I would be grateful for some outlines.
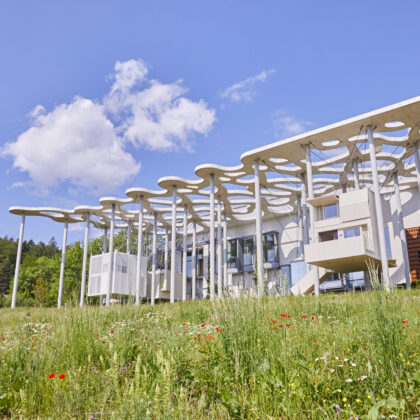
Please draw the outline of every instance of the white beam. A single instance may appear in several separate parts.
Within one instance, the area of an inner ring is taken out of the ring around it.
[[[255,207],[256,229],[256,253],[257,275],[257,293],[259,297],[264,295],[264,273],[263,250],[262,223],[261,197],[260,186],[259,160],[254,160],[254,171],[255,175],[254,179],[255,187]]]
[[[411,279],[410,274],[409,259],[407,247],[407,242],[406,235],[403,218],[401,201],[400,194],[399,182],[398,178],[398,174],[396,171],[394,174],[395,198],[399,231],[398,234],[400,239],[402,252],[406,285],[407,288],[411,288]]]
[[[182,300],[186,302],[187,296],[187,213],[188,213],[187,209],[187,205],[184,205],[183,226],[183,254],[182,277]]]
[[[173,185],[172,208],[172,218],[171,241],[171,267],[170,290],[170,303],[175,303],[175,293],[176,261],[176,215],[177,187]]]
[[[141,285],[142,287],[141,280],[142,261],[143,253],[143,223],[144,201],[144,197],[140,195],[139,204],[138,232],[137,256],[136,277],[136,294],[135,301],[136,305],[140,305],[141,293]],[[143,295],[146,296],[146,294]]]
[[[156,287],[156,283],[157,249],[157,213],[154,213],[153,218],[153,224],[152,247],[152,267],[151,290],[151,305],[155,304]]]
[[[58,309],[60,309],[62,305],[62,300],[63,282],[64,278],[65,260],[66,252],[67,238],[68,228],[68,224],[67,220],[64,224],[63,238],[62,245],[62,251],[60,268],[59,285],[58,294],[57,305]]]
[[[218,273],[217,277],[218,291],[218,297],[220,300],[223,296],[223,272],[222,239],[222,214],[221,210],[222,206],[221,198],[222,197],[218,196],[217,221],[217,269]]]
[[[380,190],[377,167],[376,154],[373,133],[373,127],[369,125],[367,128],[371,166],[373,185],[374,190],[375,202],[377,221],[379,241],[383,277],[385,290],[390,291],[390,284],[388,264],[386,249],[383,212],[382,205],[382,200]]]
[[[209,246],[210,270],[210,299],[212,302],[215,298],[215,228],[214,205],[214,200],[215,196],[214,185],[214,174],[210,174],[210,242]]]
[[[16,304],[16,300],[18,287],[19,274],[21,258],[22,250],[22,246],[24,230],[25,220],[25,214],[22,214],[19,235],[16,263],[15,268],[15,272],[13,288],[11,306],[11,308],[15,308]]]
[[[302,173],[301,176],[301,199],[302,209],[303,231],[303,239],[304,245],[309,244],[309,220],[308,215],[307,198],[306,177],[304,173]]]
[[[108,281],[106,299],[106,306],[110,306],[111,292],[113,279],[114,263],[114,239],[115,217],[115,204],[112,204],[111,219],[110,228],[109,251],[109,259],[110,257],[109,266]]]
[[[83,254],[82,273],[81,286],[80,295],[80,307],[84,307],[84,299],[85,295],[86,279],[87,264],[88,250],[89,231],[90,221],[90,214],[88,213],[87,212],[86,217],[85,235],[84,238],[84,250]]]
[[[168,281],[169,253],[169,237],[168,228],[166,228],[165,230],[165,234],[164,253],[164,280],[165,288],[169,287],[168,286]]]

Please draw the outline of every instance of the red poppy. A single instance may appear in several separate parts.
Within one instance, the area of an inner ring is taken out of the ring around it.
[[[49,377],[51,379],[53,379],[55,377],[55,373],[54,372],[50,374]]]
[[[275,324],[278,322],[276,320],[272,320],[272,323]]]
[[[404,324],[408,324],[408,320],[404,320],[403,323]]]
[[[313,343],[316,343],[318,341],[315,339],[314,338]]]
[[[315,317],[311,317],[312,320],[315,320]]]
[[[280,327],[278,328],[283,328],[283,325],[281,324],[277,325]]]
[[[203,323],[202,322],[201,327],[205,327],[205,324]]]
[[[286,327],[290,327],[292,325],[290,324],[286,324]]]
[[[64,373],[59,375],[59,379],[64,379],[66,375]]]
[[[200,332],[198,335],[197,333],[197,337],[200,337],[201,336]]]
[[[134,330],[132,329],[131,328],[130,333],[134,333]]]
[[[114,333],[114,329],[111,329],[110,332],[112,335]]]
[[[3,337],[2,340],[5,341],[5,337]]]
[[[306,315],[302,314],[304,315],[301,315],[301,318],[304,319],[306,318]]]
[[[105,344],[107,342],[104,340],[103,339],[102,344]]]
[[[216,326],[216,331],[219,332],[221,330],[217,327]]]
[[[188,323],[184,322],[183,321],[182,326],[186,326],[187,324]]]

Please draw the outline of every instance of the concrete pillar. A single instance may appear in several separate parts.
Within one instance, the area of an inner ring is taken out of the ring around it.
[[[258,159],[254,161],[254,167],[255,197],[255,207],[256,229],[256,254],[257,276],[257,293],[259,297],[263,296],[264,292],[264,272],[263,249],[262,220],[261,198],[260,185],[259,161]]]
[[[152,247],[152,266],[151,289],[151,305],[155,305],[156,285],[156,278],[157,256],[157,213],[154,213],[153,218],[153,224]]]
[[[131,250],[131,223],[129,220],[127,223],[127,235],[126,252],[128,254],[130,254]]]
[[[419,143],[416,143],[415,147],[415,151],[414,155],[415,159],[415,165],[416,169],[418,186],[419,192],[420,194],[420,165],[419,148],[418,150]]]
[[[108,230],[106,226],[104,228],[103,240],[102,247],[102,253],[106,253],[107,251],[107,240]]]
[[[67,239],[68,227],[68,223],[67,220],[64,224],[63,240],[62,245],[62,250],[61,261],[60,270],[59,283],[58,296],[57,305],[58,309],[60,309],[62,304],[62,299],[63,283],[64,277],[65,261],[66,249]]]
[[[354,159],[352,163],[353,169],[354,181],[354,185],[356,190],[360,190],[360,184],[358,167],[358,163],[357,159]]]
[[[22,249],[23,236],[24,232],[25,218],[25,214],[22,214],[19,235],[16,263],[15,268],[15,272],[13,288],[11,306],[11,308],[15,308],[16,304],[16,300],[18,287],[19,273],[21,259]]]
[[[367,129],[371,167],[375,201],[378,231],[380,250],[382,269],[382,273],[384,281],[384,286],[386,291],[390,291],[390,283],[387,254],[386,252],[384,224],[382,202],[378,177],[376,155],[373,134],[373,127],[368,125]]]
[[[193,220],[192,244],[192,273],[191,271],[192,279],[192,300],[196,299],[196,287],[197,289],[196,280],[197,259],[196,257],[196,222],[197,221]]]
[[[184,205],[183,226],[183,253],[182,276],[182,300],[186,302],[187,296],[187,205]]]
[[[111,218],[110,227],[109,250],[109,266],[108,281],[106,299],[106,306],[110,306],[111,292],[113,279],[114,265],[114,239],[115,217],[115,204],[112,204]]]
[[[168,265],[169,259],[169,237],[168,228],[166,228],[165,231],[165,235],[164,254],[164,282],[166,290],[168,286],[168,271],[169,263]]]
[[[298,258],[304,259],[304,223],[303,223],[301,195],[299,193],[297,196],[297,214],[298,236]]]
[[[398,233],[401,243],[402,252],[404,267],[404,273],[406,281],[406,287],[411,289],[411,279],[410,274],[409,259],[407,247],[407,242],[406,235],[403,218],[402,209],[399,186],[398,173],[396,172],[392,175],[394,176],[395,196],[398,224]]]
[[[177,191],[177,187],[173,185],[172,208],[172,218],[171,241],[171,267],[170,290],[170,303],[175,303],[175,293],[176,261],[176,209]]]
[[[214,205],[215,190],[214,185],[214,174],[210,174],[210,236],[209,252],[210,264],[210,299],[212,302],[215,298],[215,228]]]
[[[302,209],[303,231],[303,239],[304,245],[309,244],[309,221],[308,214],[307,197],[306,178],[304,173],[302,173],[301,176],[301,199]]]
[[[139,203],[138,233],[137,255],[136,278],[136,291],[135,304],[138,305],[140,304],[142,287],[141,280],[142,261],[143,253],[143,223],[144,201],[144,196],[140,196]],[[144,283],[145,283],[147,287],[147,278]],[[143,292],[145,288],[143,284]],[[147,296],[145,292],[143,296]]]
[[[84,250],[83,254],[82,275],[81,283],[80,298],[80,307],[84,306],[85,289],[86,283],[87,259],[88,255],[88,245],[90,221],[90,214],[88,213],[87,212],[86,219],[85,233],[84,240]]]
[[[314,197],[313,185],[312,166],[311,152],[311,148],[309,144],[305,145],[306,159],[307,184],[308,192],[308,196],[310,199]],[[311,243],[313,244],[317,242],[317,239],[315,235],[315,211],[314,207],[310,204],[309,209],[310,222],[311,236]],[[319,295],[319,270],[317,266],[313,266],[312,268],[314,275],[314,292],[316,296]]]
[[[217,278],[218,290],[218,297],[220,300],[223,296],[223,265],[222,242],[222,214],[221,210],[222,206],[221,198],[219,195],[218,199],[217,218],[218,216],[217,223],[217,268],[218,274]]]
[[[224,215],[223,222],[223,283],[224,287],[226,287],[228,283],[227,266],[227,220],[226,215]]]

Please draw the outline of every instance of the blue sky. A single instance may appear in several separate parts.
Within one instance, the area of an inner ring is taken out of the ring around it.
[[[36,1],[3,0],[0,4],[0,47],[2,62],[0,69],[0,164],[1,174],[0,235],[17,236],[19,218],[8,213],[11,205],[72,207],[77,204],[97,204],[99,196],[112,195],[122,196],[127,188],[137,186],[156,188],[159,177],[171,175],[193,178],[195,166],[202,163],[238,164],[242,152],[299,132],[314,128],[419,95],[420,43],[418,24],[420,5],[419,1],[294,1],[137,1]],[[53,234],[61,242],[62,226],[40,218],[28,218],[24,238],[47,241]],[[82,239],[83,232],[76,229],[70,233],[70,241]]]

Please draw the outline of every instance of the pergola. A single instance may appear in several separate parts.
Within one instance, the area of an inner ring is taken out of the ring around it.
[[[140,303],[141,290],[146,286],[140,284],[141,259],[143,255],[143,231],[148,224],[153,226],[152,288],[155,276],[157,237],[158,230],[165,232],[165,262],[167,266],[169,233],[171,233],[171,261],[175,260],[177,230],[182,227],[183,249],[183,299],[186,299],[187,235],[192,235],[192,270],[193,298],[195,298],[196,232],[209,232],[210,284],[210,299],[215,299],[216,263],[218,267],[217,273],[218,297],[222,297],[223,276],[226,278],[226,224],[256,223],[256,255],[258,286],[258,296],[264,291],[262,218],[297,213],[301,222],[302,244],[316,241],[314,235],[309,233],[314,229],[315,213],[310,200],[316,197],[352,188],[370,187],[374,190],[381,248],[382,270],[386,289],[390,288],[381,199],[381,194],[395,194],[399,214],[401,242],[405,237],[399,190],[418,186],[420,193],[420,159],[418,151],[420,140],[420,96],[243,153],[237,166],[227,167],[214,164],[199,165],[195,170],[196,179],[187,179],[174,176],[160,178],[158,182],[159,190],[143,188],[129,188],[125,198],[105,197],[99,200],[99,206],[78,206],[73,209],[11,207],[9,212],[22,216],[11,307],[15,307],[25,216],[43,216],[64,224],[63,253],[60,280],[62,286],[68,223],[86,222],[80,305],[83,306],[86,274],[88,231],[90,222],[99,229],[110,230],[110,253],[113,249],[114,228],[128,228],[128,232],[138,231],[136,291],[136,304]],[[174,303],[175,264],[171,264],[170,302]],[[319,294],[319,283],[315,278],[315,294]],[[133,204],[140,205],[137,210],[129,209]],[[61,294],[59,290],[58,308],[61,304]],[[105,303],[110,304],[110,292]],[[110,270],[110,284],[113,278]],[[217,233],[217,250],[215,238]]]

